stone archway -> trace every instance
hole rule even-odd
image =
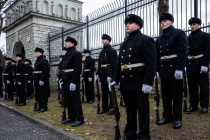
[[[13,57],[11,58],[15,59],[16,54],[18,53],[23,55],[23,59],[25,59],[25,53],[24,44],[23,46],[22,41],[21,43],[20,41],[16,43],[13,50]]]

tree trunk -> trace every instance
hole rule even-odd
[[[159,16],[163,13],[168,13],[169,11],[169,0],[158,0],[158,10]],[[159,34],[163,33],[162,32],[162,28],[160,26],[159,28]]]

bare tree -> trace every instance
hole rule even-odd
[[[169,11],[169,0],[158,0],[158,12],[160,16],[162,13],[168,13]],[[160,29],[159,27],[159,33],[163,32],[162,31],[161,27]]]
[[[1,32],[3,24],[3,10],[8,4],[6,3],[10,0],[0,0],[0,34],[1,36]]]

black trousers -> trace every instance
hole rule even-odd
[[[187,75],[188,79],[188,83],[190,98],[190,106],[193,107],[197,108],[199,103],[200,100],[200,104],[201,108],[208,108],[209,106],[209,74],[207,73],[190,74],[188,73]],[[199,94],[199,87],[200,89],[200,97]]]
[[[47,109],[48,105],[48,89],[46,88],[49,88],[45,85],[41,86],[39,85],[35,85],[35,99],[36,99],[38,103],[39,109]]]
[[[150,138],[150,125],[149,127],[150,122],[149,109],[149,105],[148,94],[144,94],[143,92],[122,92],[123,96],[126,106],[127,119],[127,123],[124,131],[124,135],[129,139],[127,140],[136,140],[137,137],[141,139],[149,140]],[[139,130],[137,135],[137,129],[139,125]],[[137,118],[138,115],[138,120]],[[138,123],[140,124],[137,124]]]
[[[33,93],[34,95],[34,89],[32,81],[31,83],[27,83],[26,86],[26,91],[27,91],[26,95],[27,99],[29,96],[30,98]]]
[[[13,91],[14,87],[13,83],[7,84],[5,81],[6,91],[5,89],[5,94],[8,93],[7,95],[9,96],[6,98],[10,99],[13,99]]]
[[[89,103],[89,101],[94,101],[95,97],[94,99],[94,82],[92,82],[94,81],[90,82],[87,80],[85,80],[85,91],[86,99]]]
[[[101,82],[102,96],[102,108],[104,111],[108,111],[109,109],[113,109],[113,99],[111,93],[108,88],[108,82]],[[110,101],[109,100],[109,105],[108,102],[108,97]]]
[[[1,96],[3,97],[3,85],[2,81],[0,81],[0,95]],[[0,79],[1,80],[3,79]]]
[[[16,89],[17,91],[16,92],[18,98],[19,96],[19,103],[22,103],[26,104],[26,95],[25,88],[25,84],[21,85],[16,85]],[[12,90],[12,92],[13,92],[13,91]]]
[[[64,104],[66,105],[68,112],[69,119],[77,120],[80,121],[84,121],[84,119],[82,107],[80,93],[80,89],[77,88],[76,91],[71,91],[67,88],[65,88],[64,90],[63,88],[64,96]]]
[[[164,109],[163,116],[165,118],[174,119],[176,121],[182,121],[182,109],[183,91],[183,80],[177,80],[174,78],[170,78],[172,79],[161,79],[162,91],[163,111]]]

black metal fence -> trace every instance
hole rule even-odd
[[[159,16],[157,8],[158,8],[158,0],[117,0],[113,2],[104,6],[85,16],[79,20],[77,24],[71,25],[67,25],[61,28],[61,30],[49,34],[49,40],[50,60],[51,64],[58,64],[58,56],[60,55],[61,49],[64,45],[64,40],[66,36],[70,36],[75,37],[78,41],[78,49],[81,51],[86,48],[90,49],[92,50],[92,54],[96,59],[102,47],[101,40],[101,34],[108,34],[113,38],[111,43],[114,48],[118,50],[120,44],[124,39],[126,37],[124,21],[126,15],[132,13],[140,16],[144,21],[144,27],[141,29],[142,33],[155,38],[159,35],[159,22],[158,20]],[[196,16],[202,19],[202,30],[206,32],[210,32],[210,8],[207,6],[210,5],[210,0],[169,0],[169,13],[173,14],[175,20],[174,25],[176,28],[183,29],[189,35],[189,27],[188,22],[189,18]]]

